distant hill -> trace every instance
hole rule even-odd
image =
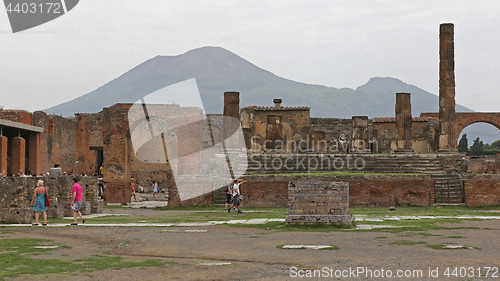
[[[264,105],[271,106],[274,98],[283,98],[283,106],[310,106],[312,117],[332,117],[349,118],[355,115],[367,115],[371,117],[394,116],[395,92],[412,92],[412,114],[417,117],[421,112],[438,112],[438,96],[393,78],[373,78],[364,85],[355,90],[347,88],[336,88],[302,83],[286,79],[260,68],[231,52],[219,47],[202,47],[177,56],[158,56],[146,61],[105,85],[87,94],[62,104],[46,109],[47,113],[59,114],[65,116],[71,116],[76,113],[95,113],[116,103],[133,103],[148,94],[164,87],[189,79],[196,78],[202,99],[207,113],[221,113],[223,108],[223,91],[240,91],[241,107],[252,105]],[[457,104],[457,111],[472,111]]]

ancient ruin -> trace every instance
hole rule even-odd
[[[241,126],[249,158],[247,173],[248,183],[245,192],[246,206],[287,206],[288,181],[295,180],[287,174],[308,172],[351,171],[370,173],[392,173],[387,176],[321,176],[322,180],[347,182],[350,186],[349,195],[351,204],[388,206],[402,204],[429,206],[438,203],[459,203],[472,206],[500,204],[500,188],[497,175],[486,176],[468,175],[468,159],[457,152],[458,136],[465,127],[475,122],[486,122],[500,129],[500,113],[455,113],[455,92],[453,24],[442,24],[440,31],[440,71],[439,112],[422,114],[418,118],[411,115],[411,93],[395,93],[395,117],[379,117],[355,116],[350,119],[326,118],[311,118],[309,107],[286,107],[286,100],[274,99],[274,107],[251,106],[240,108],[239,92],[224,92],[224,114],[204,114],[200,109],[170,105],[155,105],[169,108],[170,115],[150,122],[190,124],[174,134],[160,133],[139,151],[134,151],[131,138],[130,104],[117,104],[98,113],[77,113],[73,119],[50,115],[40,111],[31,113],[20,110],[0,110],[0,168],[10,177],[2,180],[2,196],[7,192],[18,201],[1,205],[3,212],[10,208],[26,208],[26,190],[32,183],[22,183],[23,188],[16,191],[17,181],[10,178],[24,172],[44,177],[51,167],[60,167],[66,174],[98,176],[102,166],[104,188],[104,203],[130,204],[130,178],[134,175],[137,186],[149,187],[153,179],[166,189],[169,206],[184,205],[203,205],[220,202],[220,183],[215,180],[197,184],[204,185],[204,193],[188,200],[181,200],[172,172],[211,168],[194,165],[190,157],[198,157],[196,152],[212,146],[226,153],[234,148],[232,143],[223,142],[234,132],[232,128]],[[498,155],[495,163],[485,169],[491,174],[500,173]],[[177,140],[178,146],[172,147],[168,154],[163,152],[170,140]],[[184,156],[187,162],[174,165],[167,160]],[[57,190],[61,190],[65,184],[60,184]],[[183,120],[175,119],[177,113]]]

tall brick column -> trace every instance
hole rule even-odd
[[[454,27],[452,23],[440,24],[440,68],[439,72],[440,76],[439,83],[439,121],[440,125],[439,144],[439,152],[457,152],[457,141],[455,138],[455,84],[454,61]]]
[[[369,143],[368,120],[368,116],[352,116],[352,124],[353,128],[352,135],[352,145],[351,152],[356,153],[361,153],[365,152],[365,153],[369,151]]]
[[[3,136],[0,136],[0,171],[4,169],[7,173],[7,155],[8,145],[8,141],[7,137]]]
[[[127,115],[130,105],[120,104],[103,110],[103,149],[104,159],[103,163],[104,173],[104,180],[106,187],[103,195],[106,203],[119,203],[124,204],[130,202],[130,185],[131,145]]]
[[[12,140],[12,165],[11,163],[12,170],[12,174],[15,175],[20,172],[20,168],[21,169],[25,170],[25,139],[21,137],[14,137]]]
[[[41,138],[42,138],[41,134],[37,133],[31,133],[29,137],[29,165],[28,169],[37,175],[43,172],[43,146]]]
[[[397,150],[396,148],[395,153],[408,153],[413,152],[412,147],[411,129],[412,125],[411,100],[411,93],[396,93],[396,104],[395,108],[396,120]]]
[[[223,139],[225,140],[229,138],[240,126],[239,121],[240,117],[239,112],[239,92],[224,92],[224,109],[223,114],[224,118],[223,123]],[[235,148],[233,144],[226,142],[227,149]]]

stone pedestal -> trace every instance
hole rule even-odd
[[[288,189],[288,215],[286,219],[286,223],[293,223],[310,224],[314,223],[341,224],[349,227],[352,223],[352,219],[349,213],[349,184],[345,182],[321,181],[298,181],[296,182],[289,182]]]
[[[50,168],[49,173],[49,178],[55,179],[53,178],[61,177],[62,175],[62,168]]]

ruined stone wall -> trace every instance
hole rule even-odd
[[[434,182],[429,175],[366,175],[344,176],[324,176],[318,175],[310,176],[306,175],[288,176],[282,176],[276,175],[272,176],[249,176],[244,179],[248,181],[242,187],[242,194],[247,200],[244,206],[253,206],[253,200],[257,197],[258,205],[264,207],[277,206],[286,207],[281,196],[287,191],[283,188],[291,181],[295,182],[304,181],[314,182],[323,181],[341,181],[349,184],[349,198],[350,206],[382,206],[386,207],[393,206],[431,206],[434,202]],[[254,197],[254,186],[260,186],[265,184],[268,201],[266,205],[264,200],[259,200],[260,196]]]
[[[352,224],[352,219],[349,213],[349,184],[344,182],[324,181],[290,181],[288,187],[288,215],[286,219],[286,223],[304,223],[308,224],[317,223],[340,223],[348,226]]]
[[[469,175],[464,180],[464,184],[465,202],[466,206],[474,207],[479,206],[496,206],[500,205],[500,175]]]
[[[23,110],[7,110],[1,109],[0,112],[0,119],[8,120],[13,122],[17,122],[29,125],[39,126],[32,123],[32,116],[30,112]]]
[[[34,214],[32,210],[31,202],[36,185],[39,179],[44,180],[44,185],[48,191],[51,204],[47,211],[48,218],[59,218],[72,215],[70,208],[71,198],[71,190],[73,183],[73,177],[66,176],[64,177],[51,178],[45,177],[27,177],[23,178],[17,177],[0,177],[0,222],[15,223],[31,223]],[[98,213],[102,213],[102,201],[97,198],[97,180],[93,177],[82,177],[79,182],[83,189],[82,195],[84,203],[81,210],[82,214]]]
[[[36,159],[41,162],[34,166],[34,163],[30,163],[30,167],[25,167],[26,171],[33,170],[40,170],[47,173],[56,163],[60,165],[63,170],[68,172],[75,170],[76,158],[76,122],[74,118],[66,118],[54,115],[48,115],[42,111],[37,111],[32,114],[26,111],[18,110],[0,110],[0,119],[8,120],[25,124],[44,128],[44,133],[38,135],[32,134],[30,147],[25,151],[36,150],[36,155],[31,155],[32,159]],[[27,144],[30,141],[28,137],[23,136]],[[38,148],[34,143],[41,144]],[[30,155],[26,153],[26,158]]]
[[[316,132],[324,132],[324,135],[323,139],[326,143],[326,150],[330,153],[348,153],[347,149],[344,149],[342,145],[337,145],[343,142],[349,142],[351,139],[353,130],[352,123],[352,119],[328,118],[311,118],[311,131],[313,135],[315,131]],[[371,124],[371,120],[369,120],[369,127]],[[314,144],[314,148],[318,147]]]
[[[430,153],[434,152],[437,145],[436,142],[436,127],[439,125],[437,120],[421,120],[421,118],[413,118],[411,130],[412,149],[413,149],[415,153]],[[376,141],[378,146],[378,151],[384,153],[390,153],[397,149],[397,142],[396,127],[393,118],[376,118],[373,124],[373,137]]]
[[[287,152],[297,151],[301,148],[293,144],[299,144],[302,140],[304,145],[303,149],[307,149],[308,143],[308,138],[310,131],[310,113],[309,108],[295,108],[281,107],[277,108],[269,107],[249,107],[242,109],[241,116],[242,126],[245,137],[247,148],[255,152],[261,152],[275,150]],[[273,145],[279,142],[286,145],[283,146]],[[251,138],[254,141],[250,142]]]
[[[54,124],[54,134],[45,134],[45,145],[44,152],[45,156],[44,171],[48,171],[55,163],[59,163],[64,172],[75,172],[76,164],[76,137],[77,121],[73,118],[65,118],[60,116],[51,115],[47,116],[47,121]]]
[[[76,154],[77,160],[75,172],[80,175],[83,171],[88,175],[98,174],[98,168],[96,162],[96,150],[91,150],[91,148],[103,148],[103,135],[102,112],[99,113],[91,114],[77,114],[76,117],[77,122],[76,137]]]

